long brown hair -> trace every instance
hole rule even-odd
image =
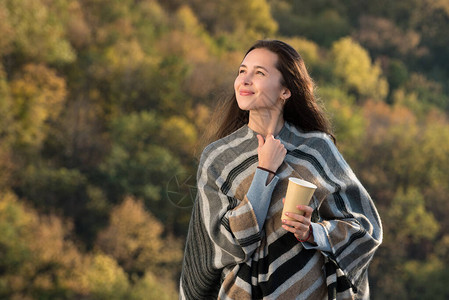
[[[282,73],[282,80],[281,84],[290,90],[291,94],[290,98],[286,101],[283,112],[284,120],[307,132],[312,131],[320,131],[329,134],[336,144],[336,140],[331,129],[331,125],[323,110],[314,95],[314,83],[307,70],[302,58],[296,50],[286,43],[278,40],[259,40],[246,52],[245,56],[254,49],[263,48],[277,54],[278,58],[276,68]],[[240,109],[238,106],[235,93],[226,100],[217,107],[212,118],[212,123],[216,125],[208,129],[215,131],[211,136],[210,140],[217,140],[228,135],[249,122],[249,112]]]

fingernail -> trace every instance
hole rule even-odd
[[[284,214],[287,216],[290,214],[287,212]]]
[[[285,223],[287,221],[284,219],[282,219],[282,222]]]

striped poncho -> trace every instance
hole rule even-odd
[[[305,133],[286,122],[278,137],[287,149],[287,154],[276,175],[279,179],[273,192],[267,216],[263,228],[259,228],[254,210],[246,195],[258,164],[257,145],[257,134],[246,125],[229,135],[207,146],[203,152],[199,165],[197,181],[198,193],[194,205],[187,238],[180,284],[180,299],[368,299],[369,295],[367,268],[382,239],[381,221],[372,200],[328,136],[319,132]],[[281,227],[282,199],[285,195],[289,177],[297,177],[314,183],[317,187],[310,205],[314,210],[312,221],[322,225],[332,251],[325,252],[314,249],[307,249],[289,232]]]

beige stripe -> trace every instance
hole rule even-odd
[[[250,300],[252,299],[250,294],[248,292],[241,288],[236,285],[233,285],[227,294],[228,297],[232,299],[245,300],[247,299]]]
[[[257,227],[257,222],[255,214],[253,210],[251,210],[247,212],[239,215],[235,217],[230,217],[229,220],[230,225],[234,234],[238,234],[238,232],[247,230],[253,227]]]
[[[228,297],[232,299],[251,299],[251,295],[246,291],[235,284],[235,280],[236,280],[234,271],[236,271],[235,269],[229,273],[226,277],[222,285],[222,288],[225,292]]]
[[[238,186],[235,193],[235,198],[240,199],[244,199],[244,198],[246,195],[252,182],[254,175],[254,173],[252,174],[241,181],[241,182]]]

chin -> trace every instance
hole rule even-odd
[[[249,108],[248,105],[242,105],[238,103],[238,107],[242,110],[246,111],[250,109]]]
[[[248,110],[248,106],[249,107],[248,103],[245,103],[241,101],[237,101],[238,107],[242,110]]]
[[[249,111],[249,110],[253,109],[254,105],[253,106],[253,101],[248,101],[248,99],[240,100],[237,99],[237,103],[240,109],[245,111]]]

